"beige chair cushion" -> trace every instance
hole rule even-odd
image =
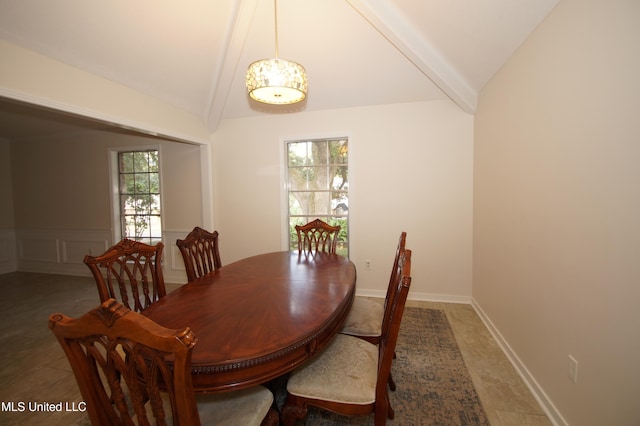
[[[375,392],[378,368],[378,347],[361,339],[347,335],[338,334],[330,344],[314,359],[293,372],[287,383],[287,391],[293,395],[330,401],[354,404],[369,404],[375,402]]]
[[[355,297],[351,309],[341,333],[360,336],[381,336],[382,323],[384,314],[384,307],[382,304],[364,297]]]
[[[259,426],[273,404],[273,394],[263,386],[256,386],[248,389],[219,394],[196,394],[196,399],[201,425],[232,426],[242,425],[253,426]],[[170,413],[170,403],[168,394],[162,393],[162,398],[166,413]],[[145,405],[148,419],[153,419],[151,408],[148,401]],[[172,424],[170,416],[166,420],[168,424]],[[135,416],[133,422],[137,422]]]
[[[262,386],[257,386],[246,389],[219,394],[200,394],[196,395],[197,405],[201,423],[203,425],[231,426],[244,425],[260,425],[273,403],[273,394],[266,388]]]

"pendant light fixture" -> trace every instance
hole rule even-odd
[[[278,58],[278,33],[277,10],[277,0],[274,0],[275,32],[275,58],[271,59],[265,59],[254,62],[249,65],[246,77],[246,85],[249,96],[256,101],[269,104],[291,104],[299,102],[305,99],[307,92],[307,77],[305,69],[300,64],[290,61]]]

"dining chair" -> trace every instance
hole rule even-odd
[[[161,241],[154,246],[125,238],[99,256],[85,255],[84,262],[91,271],[97,285],[100,301],[104,302],[111,298],[121,301],[124,306],[137,312],[141,311],[166,295],[166,290],[162,270],[161,260],[164,245]]]
[[[394,419],[394,412],[390,403],[387,384],[408,292],[410,287],[411,250],[405,250],[400,254],[394,285],[395,297],[386,305],[380,342],[378,346],[357,337],[338,333],[330,344],[313,360],[292,372],[287,383],[287,398],[281,413],[281,420],[285,426],[290,426],[307,415],[308,406],[313,406],[347,416],[374,414],[375,426],[384,425],[387,419]]]
[[[64,350],[76,379],[92,425],[99,426],[132,424],[185,425],[215,424],[242,425],[278,424],[278,415],[273,408],[273,395],[269,390],[261,386],[219,395],[196,395],[193,389],[191,371],[191,353],[198,340],[190,328],[174,330],[163,327],[140,314],[125,307],[113,299],[109,299],[77,320],[56,312],[49,317],[49,327]]]
[[[354,336],[365,340],[376,345],[380,342],[382,331],[382,324],[385,310],[387,305],[392,302],[396,290],[395,281],[395,276],[398,264],[401,254],[405,249],[406,241],[406,232],[402,232],[399,238],[385,298],[384,305],[368,298],[359,296],[355,297],[351,309],[343,327],[341,333]],[[396,386],[391,374],[389,377],[389,386],[392,391],[396,391]]]
[[[185,265],[188,281],[193,281],[198,278],[222,267],[221,259],[219,251],[218,239],[219,235],[218,231],[209,232],[197,226],[183,239],[177,239],[176,244],[180,251]]]
[[[298,250],[301,254],[303,252],[310,253],[323,252],[332,253],[336,253],[337,239],[341,226],[332,226],[318,218],[304,225],[295,225],[298,241]]]
[[[381,336],[383,318],[386,305],[392,300],[396,289],[394,285],[397,268],[401,253],[405,250],[406,240],[406,232],[402,232],[399,238],[385,298],[383,304],[377,302],[367,298],[359,296],[355,298],[353,304],[341,333],[356,336],[368,341],[374,344],[378,344]]]

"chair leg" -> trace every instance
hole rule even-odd
[[[291,402],[288,398],[280,413],[280,421],[283,426],[294,426],[297,420],[302,420],[307,416],[308,410],[307,406],[301,406]]]
[[[385,401],[376,401],[376,406],[374,416],[374,426],[382,426],[386,425],[387,419],[394,420],[395,414],[391,406],[390,400],[388,395],[385,391]]]
[[[389,388],[391,391],[395,391],[396,389],[396,385],[392,377],[392,374],[390,373],[388,378],[388,382]]]
[[[388,382],[389,388],[391,391],[395,391],[396,389],[396,385],[392,377],[391,371],[388,378]],[[394,350],[394,360],[396,357],[396,353]]]
[[[280,422],[279,414],[278,413],[276,409],[272,408],[271,407],[269,411],[261,423],[261,426],[278,426]]]

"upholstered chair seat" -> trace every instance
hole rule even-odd
[[[273,394],[266,388],[262,386],[256,386],[248,389],[218,394],[202,394],[196,395],[197,406],[200,419],[202,425],[232,426],[243,425],[260,425],[267,415],[273,404]]]
[[[363,340],[348,335],[338,334],[335,338],[325,349],[322,354],[293,372],[287,384],[287,391],[291,394],[303,397],[352,404],[371,404],[375,402],[376,397],[375,393],[378,373],[378,350],[377,346]]]
[[[195,395],[199,418],[202,425],[231,426],[241,425],[246,426],[259,426],[267,416],[273,404],[273,394],[266,388],[262,386],[256,386],[248,389],[219,394],[199,394]],[[163,392],[161,396],[165,407],[170,407],[169,393]],[[145,410],[149,419],[153,418],[151,405],[148,401],[145,405]],[[166,421],[171,425],[171,418]],[[134,416],[134,424],[137,421]]]
[[[376,338],[381,335],[383,317],[384,315],[384,308],[383,304],[377,302],[364,297],[356,297],[353,302],[352,307],[341,332],[345,334],[358,336],[363,338],[367,337]]]

